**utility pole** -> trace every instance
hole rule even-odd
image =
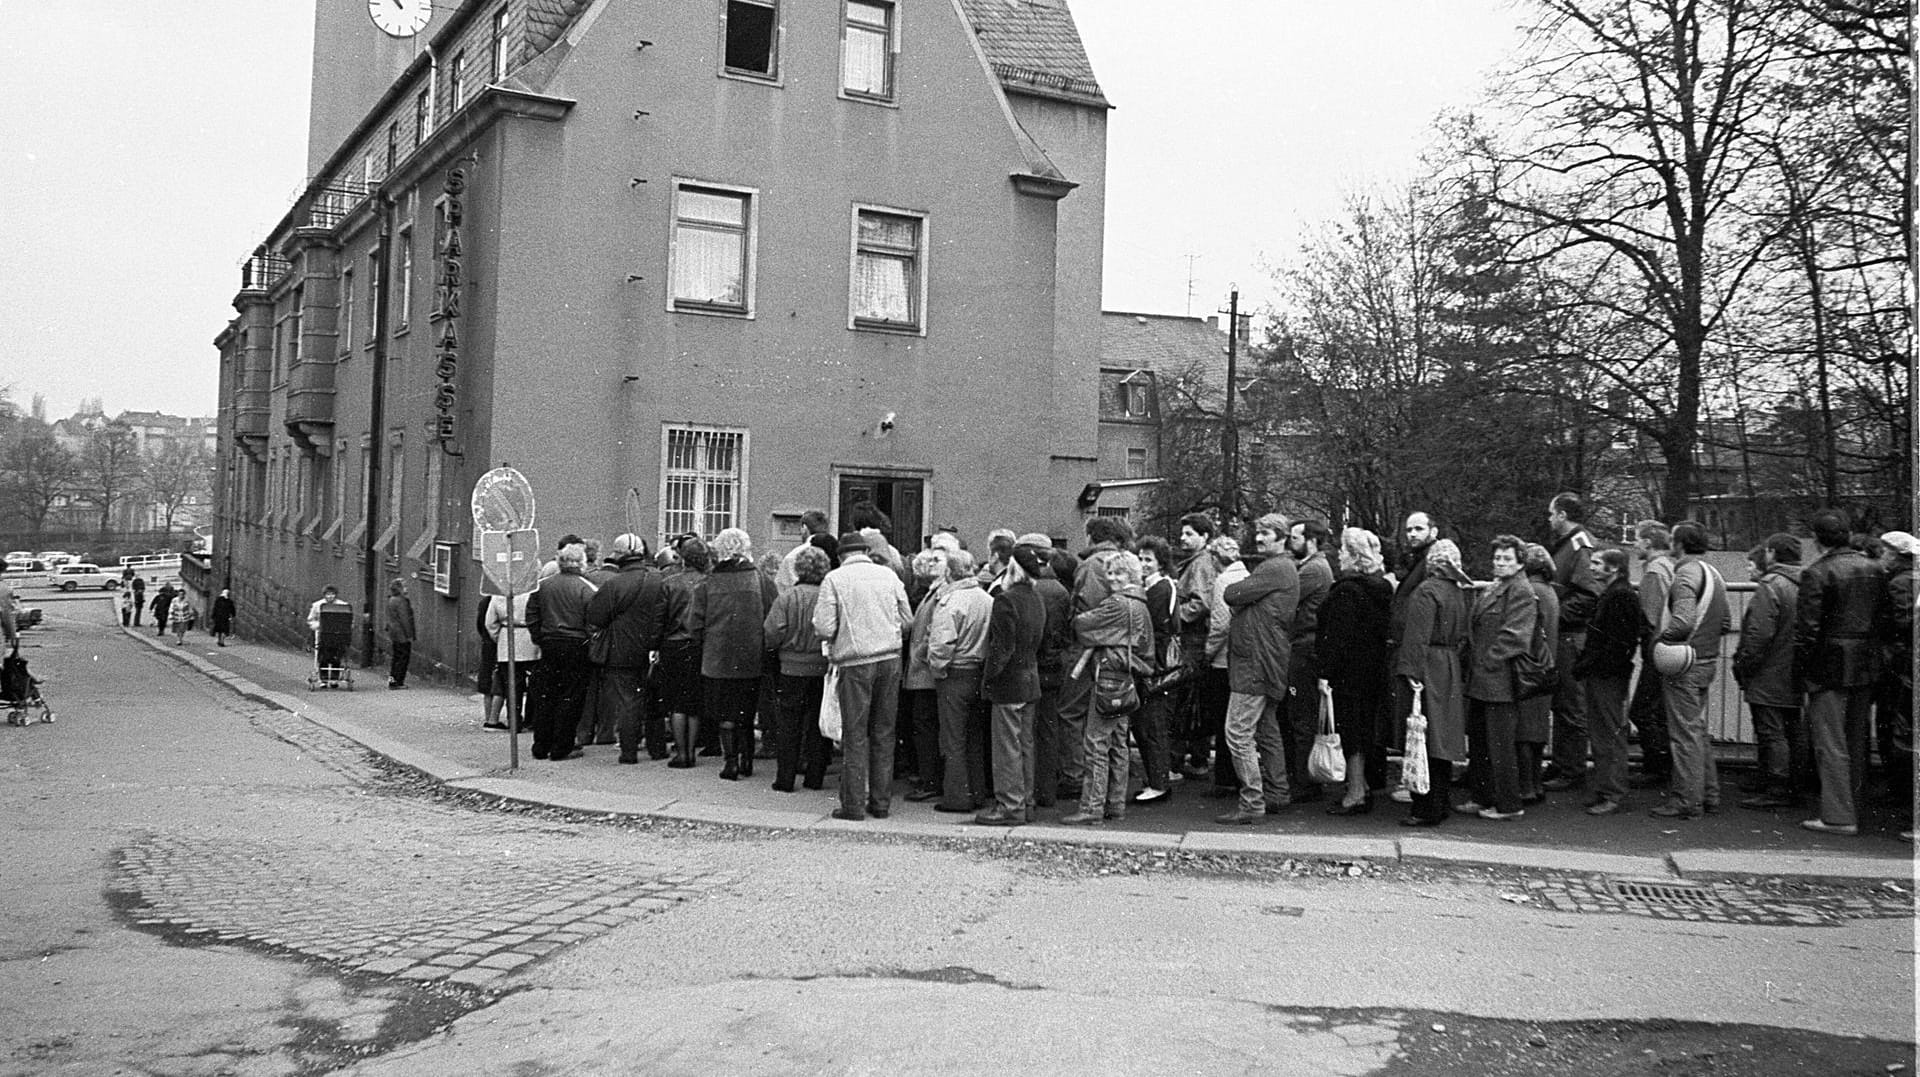
[[[1237,511],[1239,438],[1235,420],[1235,405],[1237,370],[1237,344],[1239,332],[1238,290],[1236,285],[1231,287],[1228,310],[1221,312],[1228,315],[1228,338],[1224,415],[1221,437],[1221,444],[1225,465],[1221,502],[1222,510],[1221,528],[1224,532]]]

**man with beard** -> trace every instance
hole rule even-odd
[[[1299,580],[1299,598],[1289,635],[1291,648],[1288,677],[1288,696],[1283,711],[1289,770],[1289,783],[1295,803],[1319,800],[1322,794],[1320,786],[1307,777],[1307,759],[1318,729],[1319,697],[1315,689],[1320,675],[1317,651],[1319,609],[1333,585],[1333,575],[1325,551],[1332,535],[1323,522],[1310,519],[1293,523],[1286,539],[1286,551],[1296,564]]]
[[[1414,511],[1407,516],[1403,525],[1404,551],[1398,582],[1391,601],[1389,622],[1390,646],[1397,655],[1404,639],[1408,607],[1414,593],[1428,576],[1427,555],[1440,533],[1431,515],[1423,511]],[[1391,684],[1390,712],[1385,736],[1380,743],[1382,748],[1399,745],[1404,739],[1404,722],[1412,707],[1411,682],[1401,677],[1394,677]],[[1410,803],[1412,798],[1397,784],[1392,797],[1397,803],[1405,796]],[[1369,784],[1383,784],[1374,782],[1374,775],[1369,774]]]

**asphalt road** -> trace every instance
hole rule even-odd
[[[1415,871],[1339,873],[1011,843],[997,856],[915,843],[599,820],[439,794],[331,733],[241,698],[111,629],[107,602],[52,606],[25,649],[62,718],[53,725],[0,729],[0,804],[11,823],[0,925],[0,1074],[1004,1073],[1595,1074],[1881,1074],[1914,1067],[1914,926],[1910,896],[1796,888],[1755,891],[1710,920],[1665,919],[1619,911],[1583,879]]]

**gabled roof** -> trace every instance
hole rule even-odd
[[[1097,81],[1066,0],[959,0],[994,72],[1006,90],[1111,108]]]
[[[1204,380],[1207,396],[1218,395],[1226,380],[1226,334],[1203,319],[1195,317],[1102,311],[1100,365],[1105,368],[1152,370],[1163,382],[1197,374]]]

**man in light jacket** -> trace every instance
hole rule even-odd
[[[1678,554],[1663,625],[1656,638],[1662,643],[1684,643],[1692,647],[1695,660],[1687,670],[1675,676],[1660,675],[1662,696],[1667,714],[1673,762],[1671,797],[1648,814],[1662,818],[1690,819],[1719,806],[1720,792],[1705,711],[1706,694],[1716,673],[1721,638],[1729,629],[1729,607],[1724,580],[1703,558],[1709,544],[1704,526],[1687,520],[1673,528],[1672,541]]]
[[[1264,558],[1244,579],[1226,586],[1222,599],[1232,611],[1227,640],[1229,694],[1224,733],[1240,785],[1238,807],[1215,821],[1230,825],[1262,823],[1266,814],[1284,809],[1290,800],[1284,739],[1278,713],[1286,698],[1291,652],[1289,636],[1300,594],[1299,570],[1284,549],[1289,527],[1285,516],[1271,513],[1256,520],[1253,537],[1256,552]]]
[[[954,549],[946,554],[947,583],[924,601],[935,607],[929,620],[927,658],[932,675],[938,715],[938,739],[943,772],[941,810],[968,811],[985,806],[988,786],[988,724],[980,689],[993,601],[977,580],[973,558],[966,550]]]
[[[901,672],[900,654],[904,631],[912,615],[900,575],[870,559],[868,540],[856,531],[842,535],[837,546],[842,565],[825,576],[812,618],[817,635],[828,643],[830,663],[839,670],[837,693],[842,719],[843,762],[840,780],[841,806],[832,813],[835,819],[862,821],[870,814],[883,819],[890,813],[895,727]]]

